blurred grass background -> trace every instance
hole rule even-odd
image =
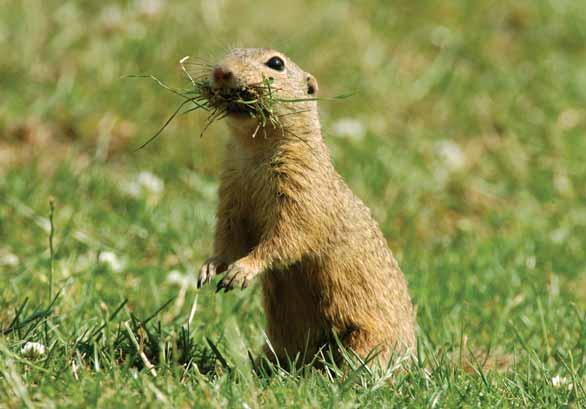
[[[17,362],[0,364],[6,404],[77,406],[86,398],[96,405],[131,405],[138,397],[152,403],[163,396],[171,406],[189,405],[205,395],[220,406],[244,400],[250,404],[314,406],[337,403],[357,404],[367,394],[375,406],[393,403],[430,404],[440,390],[443,405],[458,402],[458,384],[467,391],[460,402],[490,406],[505,403],[548,405],[584,403],[586,263],[586,2],[576,0],[454,1],[271,2],[142,0],[117,2],[0,0],[0,328],[7,328],[25,297],[34,305],[48,305],[48,197],[55,197],[56,250],[54,288],[63,290],[54,314],[51,335],[64,348],[44,363],[47,373]],[[106,375],[80,363],[81,381],[69,372],[55,381],[56,370],[78,358],[71,344],[87,326],[99,322],[127,298],[126,310],[146,317],[172,296],[178,296],[159,319],[168,326],[186,321],[196,291],[190,286],[202,260],[210,253],[217,182],[227,130],[219,123],[198,138],[206,116],[196,113],[176,119],[159,139],[138,153],[133,150],[164,123],[179,101],[147,80],[122,78],[129,74],[153,74],[174,86],[187,86],[177,63],[185,54],[212,61],[233,46],[270,47],[283,51],[318,79],[321,97],[356,92],[351,99],[321,102],[322,125],[337,168],[355,192],[370,206],[406,274],[417,307],[420,338],[434,351],[455,352],[466,338],[468,345],[495,352],[507,362],[503,373],[488,379],[461,374],[425,382],[416,377],[394,392],[363,392],[330,385],[318,374],[299,382],[235,384],[227,374],[214,382],[195,376],[185,383],[172,370],[154,385],[143,372],[131,386],[119,388],[135,376],[127,367],[112,365]],[[247,348],[256,351],[263,341],[263,317],[258,288],[217,297],[210,289],[199,291],[193,338],[217,340],[232,360],[245,362]],[[2,354],[16,354],[26,340],[48,340],[41,330],[25,335],[11,333],[0,339]],[[573,388],[554,386],[553,377],[563,377]],[[521,381],[518,366],[532,375]]]

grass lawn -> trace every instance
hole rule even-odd
[[[192,1],[137,0],[108,2],[0,0],[0,407],[527,407],[585,407],[586,395],[586,2],[579,0],[453,0],[331,2],[308,0],[294,2]],[[187,86],[178,62],[186,54],[210,61],[234,45],[279,48],[316,77],[323,97],[355,92],[352,98],[320,102],[322,126],[337,169],[373,212],[406,275],[418,315],[418,362],[409,370],[375,374],[357,369],[344,378],[313,370],[257,377],[252,371],[247,351],[257,354],[263,342],[264,319],[258,286],[217,295],[210,286],[198,291],[193,285],[201,262],[210,254],[218,179],[228,129],[220,122],[198,137],[207,117],[197,112],[177,118],[156,141],[136,153],[134,149],[156,131],[181,101],[149,80],[121,78],[129,74],[154,74],[176,87]]]

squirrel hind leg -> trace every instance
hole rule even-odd
[[[370,366],[379,362],[383,366],[387,364],[388,352],[388,347],[377,340],[366,330],[358,328],[351,328],[340,340],[341,344],[344,350],[337,348],[337,352],[336,361],[340,364],[344,364],[344,361],[348,359],[356,360],[356,357]]]

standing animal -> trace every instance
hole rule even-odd
[[[330,154],[322,136],[316,98],[318,90],[317,80],[283,54],[270,49],[237,49],[231,51],[212,68],[209,75],[210,105],[225,112],[232,137],[228,145],[219,191],[219,202],[213,254],[201,267],[197,286],[202,287],[215,276],[224,274],[217,286],[218,290],[244,289],[256,278],[260,279],[270,348],[265,348],[268,357],[275,355],[282,363],[297,356],[309,361],[324,346],[331,345],[335,338],[363,358],[375,349],[382,363],[393,354],[409,354],[415,349],[415,321],[413,308],[405,279],[369,209],[356,197],[333,167]],[[268,92],[277,101],[268,114],[279,121],[262,123],[261,118],[243,99],[244,94],[248,97]]]

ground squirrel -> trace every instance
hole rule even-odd
[[[329,152],[322,137],[316,98],[318,86],[314,77],[304,71],[282,53],[268,49],[239,49],[231,51],[209,71],[210,87],[223,96],[234,90],[254,87],[269,78],[271,91],[282,99],[297,102],[277,104],[273,113],[279,120],[279,126],[269,123],[259,130],[259,120],[249,114],[247,106],[222,101],[233,138],[229,143],[219,189],[219,203],[213,256],[201,266],[198,287],[208,283],[215,275],[224,274],[217,288],[227,291],[237,287],[244,288],[257,276],[261,279],[267,323],[267,333],[272,349],[268,356],[275,355],[283,362],[300,355],[309,361],[317,351],[336,338],[363,357],[378,348],[382,361],[394,353],[412,352],[415,347],[414,314],[405,279],[369,209],[354,195],[333,167]]]

